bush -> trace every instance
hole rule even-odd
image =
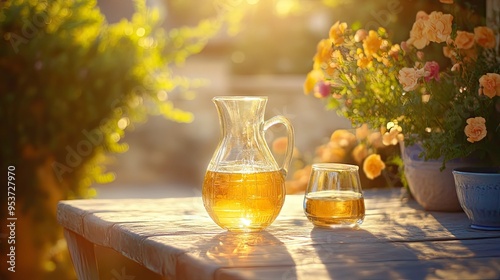
[[[160,114],[175,122],[190,122],[193,114],[177,109],[168,97],[172,92],[196,85],[196,82],[172,74],[170,65],[182,62],[189,56],[201,50],[206,42],[219,28],[221,22],[214,20],[201,22],[194,28],[183,27],[167,31],[160,27],[159,11],[147,10],[144,1],[135,1],[136,11],[131,19],[109,25],[96,6],[96,0],[47,1],[8,0],[0,3],[0,32],[3,39],[0,50],[0,117],[5,122],[1,130],[0,145],[2,169],[6,174],[8,166],[15,166],[15,214],[18,219],[16,248],[17,256],[16,275],[23,279],[67,279],[74,277],[70,271],[63,239],[56,220],[56,202],[62,199],[85,198],[93,195],[90,185],[94,182],[104,183],[113,180],[113,176],[100,167],[104,152],[125,152],[128,146],[120,141],[127,128],[135,122],[144,121],[148,114]],[[2,209],[1,219],[5,222],[7,213]],[[2,207],[7,204],[6,198],[2,195]],[[2,252],[5,252],[6,242],[1,242]],[[7,232],[3,226],[2,235]],[[7,263],[2,260],[2,268]]]

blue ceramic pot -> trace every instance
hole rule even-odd
[[[474,229],[487,230],[500,230],[500,168],[472,168],[457,168],[453,170],[454,179],[458,198],[461,206],[471,222],[470,227]]]

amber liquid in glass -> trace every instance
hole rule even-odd
[[[283,205],[285,196],[284,177],[280,171],[249,173],[230,173],[207,171],[203,185],[202,196],[205,208],[213,220],[221,227],[228,230],[238,232],[250,232],[259,231],[267,227],[276,219]]]
[[[305,213],[309,220],[315,225],[328,227],[345,225],[346,226],[355,226],[362,223],[365,215],[365,209],[363,196],[359,193],[348,191],[340,191],[332,190],[330,191],[325,191],[308,193],[305,197],[304,204]]]

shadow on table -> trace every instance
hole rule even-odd
[[[361,228],[352,229],[348,228],[331,229],[327,228],[314,227],[310,234],[319,260],[315,260],[315,263],[321,263],[325,266],[325,271],[318,275],[325,277],[325,273],[332,279],[424,279],[428,272],[424,269],[418,269],[418,267],[403,267],[410,263],[415,263],[418,259],[414,253],[403,245],[386,240],[382,240],[368,231]]]
[[[391,278],[424,278],[433,277],[445,279],[453,278],[468,279],[497,279],[500,274],[500,260],[497,255],[500,250],[500,232],[483,232],[470,229],[468,220],[464,212],[446,212],[426,211],[416,203],[409,203],[408,207],[418,211],[402,211],[378,216],[377,220],[387,223],[387,229],[376,233],[379,239],[389,246],[403,247],[412,252],[412,256],[418,260],[408,262],[406,257],[392,260],[380,256],[380,260],[391,274]],[[375,238],[371,233],[356,233],[358,238]],[[385,274],[374,274],[374,278],[385,277]],[[379,273],[376,267],[371,273]],[[398,252],[392,252],[393,256],[398,256]]]
[[[272,263],[273,266],[289,266],[291,269],[287,272],[286,279],[296,279],[295,265],[294,261],[283,242],[282,242],[272,234],[266,231],[252,233],[237,233],[225,232],[218,234],[212,238],[204,241],[198,246],[201,250],[202,257],[206,258],[217,263],[220,266],[215,273],[214,278],[229,279],[239,278],[243,275],[249,279],[254,279],[255,271],[261,268],[266,269]]]

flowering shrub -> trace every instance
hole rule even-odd
[[[391,145],[387,142],[393,142],[389,134],[384,134],[378,131],[371,131],[366,124],[351,132],[350,130],[340,129],[334,131],[328,141],[316,149],[314,158],[311,160],[307,160],[296,150],[294,153],[294,160],[292,166],[294,170],[290,179],[286,181],[287,194],[302,192],[306,189],[311,171],[311,162],[316,163],[325,163],[332,162],[354,164],[361,167],[360,178],[362,182],[363,188],[390,186],[396,185],[399,179],[397,175],[397,170],[398,166],[394,163],[387,164],[387,169],[384,161],[391,161],[398,150],[397,146]],[[276,139],[273,143],[273,152],[280,154],[284,154],[286,149],[286,137]]]
[[[418,141],[424,148],[424,159],[442,159],[444,164],[450,159],[474,155],[495,166],[500,165],[500,60],[495,38],[499,29],[484,26],[484,18],[475,17],[470,10],[464,10],[459,4],[452,1],[440,1],[447,4],[442,5],[445,12],[435,11],[428,13],[420,10],[416,15],[416,19],[409,33],[409,39],[397,45],[390,41],[388,34],[383,28],[367,31],[362,29],[354,30],[345,23],[337,22],[330,28],[329,38],[319,41],[312,71],[308,73],[303,91],[328,100],[328,106],[351,120],[355,126],[366,123],[373,127],[387,127],[387,133],[394,135],[404,133],[406,142],[410,145]],[[431,52],[437,47],[442,48],[442,55]],[[442,59],[433,59],[437,54]]]

